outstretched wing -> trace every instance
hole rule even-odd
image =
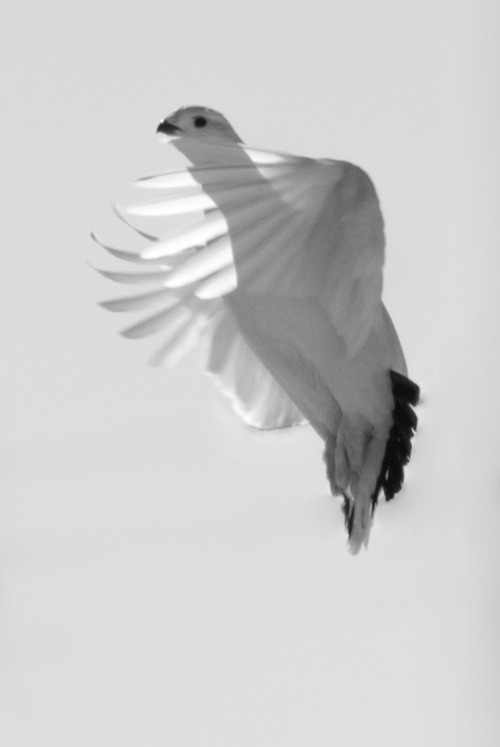
[[[102,304],[111,311],[147,311],[149,315],[123,332],[131,339],[161,332],[165,339],[153,362],[158,365],[175,361],[203,336],[209,338],[208,372],[213,374],[224,392],[230,395],[238,412],[248,424],[269,429],[304,423],[305,419],[246,343],[224,301],[224,296],[236,290],[254,297],[314,298],[322,304],[352,355],[363,346],[380,300],[383,257],[383,226],[376,195],[367,175],[355,166],[344,162],[322,161],[247,148],[241,145],[208,143],[182,137],[174,143],[195,164],[192,168],[138,180],[138,186],[160,190],[161,198],[126,208],[130,215],[159,217],[184,216],[188,222],[173,232],[157,237],[133,227],[148,243],[136,254],[114,249],[95,239],[114,256],[146,267],[142,271],[129,273],[103,272],[105,276],[118,282],[147,286],[147,292]]]
[[[223,295],[237,288],[250,295],[270,295],[289,298],[313,298],[321,303],[353,355],[365,341],[381,297],[384,248],[383,223],[375,191],[367,175],[359,168],[346,162],[312,159],[252,149],[236,144],[216,144],[185,138],[174,140],[176,147],[196,165],[179,174],[167,174],[140,180],[140,185],[165,191],[161,199],[130,208],[131,214],[157,216],[177,215],[199,209],[207,211],[205,217],[195,228],[156,246],[143,256],[164,258],[187,248],[197,241],[205,248],[180,264],[167,281],[170,287],[179,287],[195,280],[201,284],[196,294],[201,298]]]

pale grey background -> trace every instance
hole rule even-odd
[[[2,310],[3,328],[0,535],[0,740],[2,745],[241,746],[482,745],[499,744],[498,547],[500,469],[498,465],[498,196],[496,15],[493,2],[372,0],[126,1],[6,0],[2,16]],[[95,303],[121,291],[90,271],[84,261],[112,267],[87,238],[91,228],[118,242],[126,236],[108,208],[133,178],[175,166],[180,158],[158,144],[154,133],[158,120],[180,106],[201,103],[223,111],[247,143],[315,156],[349,159],[363,166],[376,182],[387,223],[388,251],[384,296],[403,340],[412,377],[422,385],[421,424],[405,489],[393,504],[380,506],[369,550],[354,559],[346,553],[341,513],[327,491],[319,439],[309,430],[265,436],[243,428],[199,368],[194,354],[168,373],[144,365],[154,345],[125,341],[115,333],[129,320],[104,313]]]

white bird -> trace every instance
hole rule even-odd
[[[232,401],[243,422],[260,429],[283,428],[309,422],[325,443],[324,458],[332,494],[342,496],[350,549],[354,554],[367,542],[380,490],[389,501],[401,488],[417,419],[411,407],[419,400],[419,387],[408,379],[404,356],[394,326],[381,300],[384,253],[383,221],[375,190],[367,174],[353,164],[337,160],[307,158],[246,147],[225,118],[209,108],[194,106],[180,109],[160,123],[157,131],[172,137],[173,144],[193,165],[184,170],[143,178],[136,185],[160,191],[161,198],[127,208],[130,215],[159,217],[186,216],[188,223],[158,238],[134,227],[117,208],[117,214],[147,241],[137,255],[104,245],[93,233],[93,238],[116,257],[145,266],[147,272],[100,272],[114,281],[149,287],[144,294],[104,302],[102,306],[113,311],[149,310],[146,318],[123,331],[130,339],[161,332],[164,340],[152,362],[159,365],[175,361],[203,336],[208,342],[206,369]]]

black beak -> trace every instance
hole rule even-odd
[[[157,129],[157,133],[162,133],[168,135],[174,135],[181,132],[181,129],[175,125],[169,122],[167,118],[158,125]]]

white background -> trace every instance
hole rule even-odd
[[[4,1],[1,60],[2,312],[0,523],[0,741],[5,747],[74,746],[344,746],[499,745],[499,522],[498,396],[499,364],[497,117],[498,18],[493,2],[411,0],[252,0]],[[404,491],[378,513],[368,552],[348,556],[339,504],[328,494],[319,441],[310,429],[261,436],[242,427],[191,356],[171,371],[155,371],[144,364],[155,345],[126,341],[116,333],[130,320],[105,313],[95,302],[121,293],[85,264],[118,268],[88,240],[92,228],[116,244],[129,239],[108,208],[133,178],[175,167],[180,158],[156,141],[156,124],[178,106],[204,104],[223,112],[248,144],[310,155],[351,160],[367,170],[377,186],[386,219],[388,246],[384,297],[403,341],[411,375],[421,386],[420,427]]]

